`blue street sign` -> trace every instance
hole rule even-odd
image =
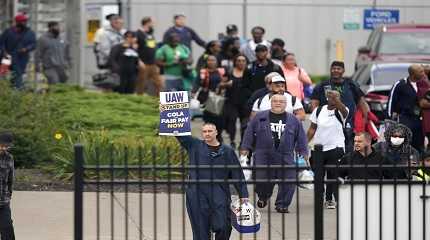
[[[378,26],[378,25],[385,24],[392,24],[399,23],[399,10],[376,9],[365,9],[364,12],[364,20],[363,25],[364,29],[368,29],[371,30]]]

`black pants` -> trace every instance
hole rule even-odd
[[[218,133],[217,137],[218,141],[222,143],[223,141],[222,136],[223,124],[223,120],[222,116],[219,116],[211,113],[205,110],[204,112],[203,110],[203,119],[205,123],[211,123],[215,125]]]
[[[337,148],[319,153],[323,155],[318,158],[322,160],[324,165],[338,165],[338,161],[344,154],[344,149],[342,148]],[[326,191],[325,193],[326,197],[326,201],[330,201],[333,200],[333,194],[336,201],[338,198],[337,184],[335,183],[328,183],[330,184],[326,184]],[[337,169],[325,169],[325,174],[327,179],[337,179],[338,175],[338,173]],[[310,162],[313,169],[315,169],[315,165],[314,161],[315,155],[318,152],[312,151],[311,156]]]
[[[1,240],[15,240],[14,230],[13,226],[13,222],[11,216],[11,211],[9,203],[8,205],[0,206],[0,232]]]
[[[236,125],[237,118],[241,119],[240,120],[241,126],[245,124],[246,124],[247,118],[247,113],[246,109],[242,106],[240,106],[227,102],[226,102],[224,106],[223,113],[223,120],[224,128],[228,134],[231,142],[234,142],[237,130]],[[241,136],[243,135],[242,128],[241,129]]]
[[[120,74],[120,85],[117,90],[119,93],[126,94],[132,94],[135,92],[137,76],[137,72],[128,72],[124,73],[124,72]]]

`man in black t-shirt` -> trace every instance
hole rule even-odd
[[[138,52],[140,60],[144,63],[139,66],[139,76],[136,87],[136,92],[139,94],[148,93],[152,93],[157,97],[162,89],[162,82],[159,69],[155,62],[155,56],[156,48],[157,44],[153,34],[154,32],[154,20],[150,17],[144,17],[141,22],[142,26],[136,31],[138,42]],[[150,90],[149,85],[151,81],[153,85],[153,91]]]

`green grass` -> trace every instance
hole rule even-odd
[[[84,129],[87,131],[98,131],[103,130],[107,131],[108,135],[115,138],[143,138],[156,136],[157,132],[159,116],[158,103],[158,99],[149,96],[123,95],[115,93],[103,93],[86,91],[80,88],[67,86],[55,86],[48,94],[51,99],[58,106],[66,125],[66,129]]]

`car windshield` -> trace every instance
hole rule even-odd
[[[379,52],[383,54],[430,54],[430,32],[388,32],[383,34]]]
[[[406,65],[402,66],[390,66],[378,67],[374,68],[373,73],[372,71],[373,77],[373,81],[375,85],[392,85],[398,80],[404,78],[408,76],[408,67],[409,66]]]

